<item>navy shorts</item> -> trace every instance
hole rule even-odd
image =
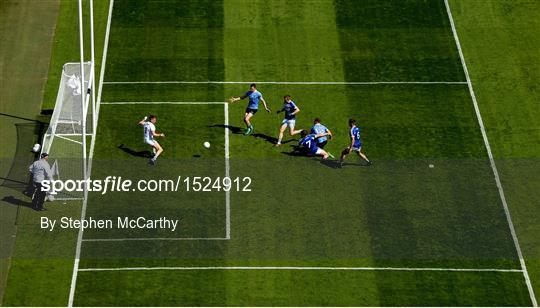
[[[255,115],[257,113],[258,109],[246,108],[245,112],[248,113],[252,113],[250,114]]]
[[[355,152],[360,152],[361,150],[362,144],[357,145],[359,146],[355,145],[351,150]],[[347,155],[348,154],[351,152],[348,147],[343,150],[343,153],[344,151]]]

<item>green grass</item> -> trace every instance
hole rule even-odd
[[[252,177],[252,192],[231,192],[231,239],[226,241],[165,241],[83,242],[80,268],[175,266],[304,266],[381,267],[520,268],[466,84],[415,85],[258,85],[273,110],[279,109],[282,95],[290,93],[302,110],[296,125],[307,128],[317,116],[336,134],[326,149],[337,155],[348,143],[346,120],[353,116],[359,121],[367,155],[376,162],[372,168],[362,167],[358,158],[349,157],[344,169],[336,169],[334,163],[292,154],[293,139],[280,148],[272,147],[281,118],[261,111],[254,117],[255,134],[246,138],[239,133],[245,102],[229,105],[231,176]],[[105,81],[214,80],[247,81],[465,81],[443,1],[274,1],[119,1],[115,2]],[[267,270],[263,271],[190,270],[186,271],[162,271],[78,272],[75,305],[173,305],[390,306],[470,305],[474,306],[531,305],[522,273],[478,272],[322,271]],[[133,179],[174,179],[178,176],[225,176],[223,115],[222,105],[132,105],[101,105],[93,172],[94,179],[112,175]],[[147,193],[90,194],[86,216],[114,219],[125,215],[180,219],[180,228],[174,232],[134,230],[85,230],[84,238],[161,237],[222,237],[225,233],[225,193]],[[247,85],[129,84],[104,84],[103,101],[223,101],[246,90]],[[496,150],[511,205],[537,199],[533,193],[536,178],[525,171],[536,164],[503,160],[522,156],[534,162],[538,153],[518,145],[536,141],[533,126],[526,133],[514,135],[512,144]],[[146,167],[146,150],[137,121],[149,113],[158,115],[157,128],[168,136],[160,141],[166,149],[155,168]],[[531,215],[518,229],[535,274],[535,268],[534,215],[534,205],[518,210],[518,222]],[[492,145],[498,144],[497,106],[486,115],[487,132],[496,131]],[[480,52],[469,62],[476,89],[475,69],[484,58]],[[480,106],[493,100],[482,96],[495,90],[478,86]],[[38,300],[14,300],[20,289],[14,290],[8,303],[27,304]],[[461,3],[456,9],[457,23],[462,19]],[[24,284],[24,276],[14,277],[14,285]],[[465,50],[476,37],[464,37]],[[59,287],[54,298],[66,300]],[[210,150],[202,148],[202,141],[211,141]],[[533,111],[534,101],[526,100],[525,106]],[[500,112],[512,112],[504,105]]]
[[[364,272],[330,272],[322,273],[318,271],[194,271],[171,272],[157,271],[155,272],[128,272],[80,273],[81,282],[79,288],[81,296],[79,300],[87,305],[104,305],[108,306],[129,305],[138,306],[150,303],[157,306],[173,306],[177,305],[196,306],[265,306],[271,303],[277,306],[387,306],[410,305],[435,306],[471,305],[500,306],[508,305],[508,300],[517,296],[528,297],[522,285],[522,278],[517,274],[480,274],[470,273],[464,274],[434,273]],[[503,279],[516,283],[502,287],[493,282]],[[167,288],[148,288],[148,284],[172,286]],[[105,282],[99,285],[92,283],[93,278]],[[452,290],[442,296],[440,290]],[[94,294],[104,294],[98,297]]]

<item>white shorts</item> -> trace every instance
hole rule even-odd
[[[156,142],[154,140],[148,139],[144,139],[144,143],[145,143],[153,147],[154,146]]]
[[[294,129],[295,125],[296,119],[284,119],[281,124],[283,127],[283,125],[287,125],[287,127]]]
[[[322,155],[323,149],[319,148],[317,148],[316,155]]]

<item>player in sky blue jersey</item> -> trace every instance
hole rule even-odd
[[[349,146],[342,151],[340,158],[340,167],[343,166],[343,162],[345,157],[352,151],[356,152],[358,155],[366,161],[368,166],[373,163],[368,159],[366,155],[361,152],[362,144],[360,138],[360,129],[356,125],[356,120],[352,119],[349,119],[350,135],[351,142]]]
[[[325,145],[326,145],[329,138],[331,139],[332,135],[331,131],[325,126],[324,125],[319,122],[321,122],[319,118],[315,118],[314,120],[314,124],[311,129],[310,132],[312,134],[322,134],[326,133],[327,134],[316,139],[317,143],[317,146],[323,149]]]
[[[250,90],[243,95],[239,97],[233,97],[229,99],[230,104],[231,103],[247,98],[249,99],[248,105],[245,111],[244,120],[246,125],[246,129],[243,135],[249,135],[255,130],[250,120],[255,114],[258,110],[260,100],[263,104],[265,109],[268,113],[272,112],[268,109],[266,102],[263,97],[261,93],[256,89],[256,84],[254,83],[250,85]]]
[[[322,136],[324,134],[308,134],[306,130],[302,130],[301,132],[301,136],[302,138],[299,143],[299,146],[306,154],[311,155],[317,155],[322,156],[325,160],[331,155],[328,153],[324,150],[318,147],[316,143],[316,139]]]
[[[302,130],[295,130],[296,115],[300,112],[299,108],[292,100],[290,95],[285,95],[284,98],[283,108],[276,113],[284,112],[285,114],[284,120],[281,123],[278,140],[275,146],[280,146],[285,132],[286,128],[289,127],[289,131],[291,136],[293,136],[300,133]]]

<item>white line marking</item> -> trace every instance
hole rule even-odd
[[[467,84],[467,81],[363,81],[354,82],[338,81],[108,81],[103,84],[119,84],[117,85],[126,84],[248,84],[252,83],[263,84],[298,85],[388,85],[411,84],[427,85],[432,84]]]
[[[81,136],[81,134],[72,134],[68,133],[64,134],[60,133],[62,134],[53,134],[56,136]],[[92,136],[92,134],[88,133],[87,132],[86,136]],[[49,136],[52,134],[47,134],[45,135]]]
[[[477,101],[464,57],[459,39],[449,4],[448,0],[444,0],[452,31],[460,58],[467,82],[481,132],[487,152],[496,183],[503,206],[508,224],[519,259],[524,277],[529,293],[532,305],[536,307],[537,303],[532,285],[529,276],[523,255],[520,246],[505,196],[491,149],[488,138],[483,121]]]
[[[138,105],[136,104],[145,105],[157,105],[161,104],[166,105],[168,104],[173,105],[220,105],[228,103],[226,102],[174,102],[168,101],[170,102],[103,102],[100,104],[105,105]]]
[[[225,126],[224,130],[225,142],[225,177],[230,179],[229,148],[229,119],[228,104],[224,104],[224,124]],[[225,234],[226,239],[231,239],[231,234],[230,200],[230,190],[226,190],[226,230]]]
[[[57,137],[61,139],[62,139],[72,142],[82,145],[82,142],[78,141],[65,137],[61,135],[54,135]]]
[[[523,271],[519,269],[507,269],[485,268],[413,268],[391,267],[321,267],[299,266],[215,266],[213,267],[133,267],[111,268],[91,268],[79,269],[79,271],[84,271],[88,272],[97,271],[142,271],[165,270],[310,270],[333,271],[430,271],[453,272],[503,272],[518,273]]]
[[[209,240],[207,241],[216,240],[228,240],[228,238],[205,238],[201,237],[197,238],[171,238],[161,237],[157,238],[106,238],[82,239],[83,242],[108,242],[131,241],[182,241]]]
[[[99,115],[99,111],[102,89],[105,70],[111,23],[112,19],[112,13],[114,4],[114,0],[110,0],[107,24],[104,42],[104,46],[101,64],[100,79],[98,88],[97,103],[94,117],[96,117],[95,122],[97,126]],[[78,233],[72,277],[68,302],[68,308],[73,306],[77,279],[77,275],[79,268],[80,257],[84,228],[81,226]],[[88,178],[91,174],[92,161],[96,136],[92,139],[89,154]],[[85,218],[87,203],[87,199],[83,200],[81,215],[81,221]]]

